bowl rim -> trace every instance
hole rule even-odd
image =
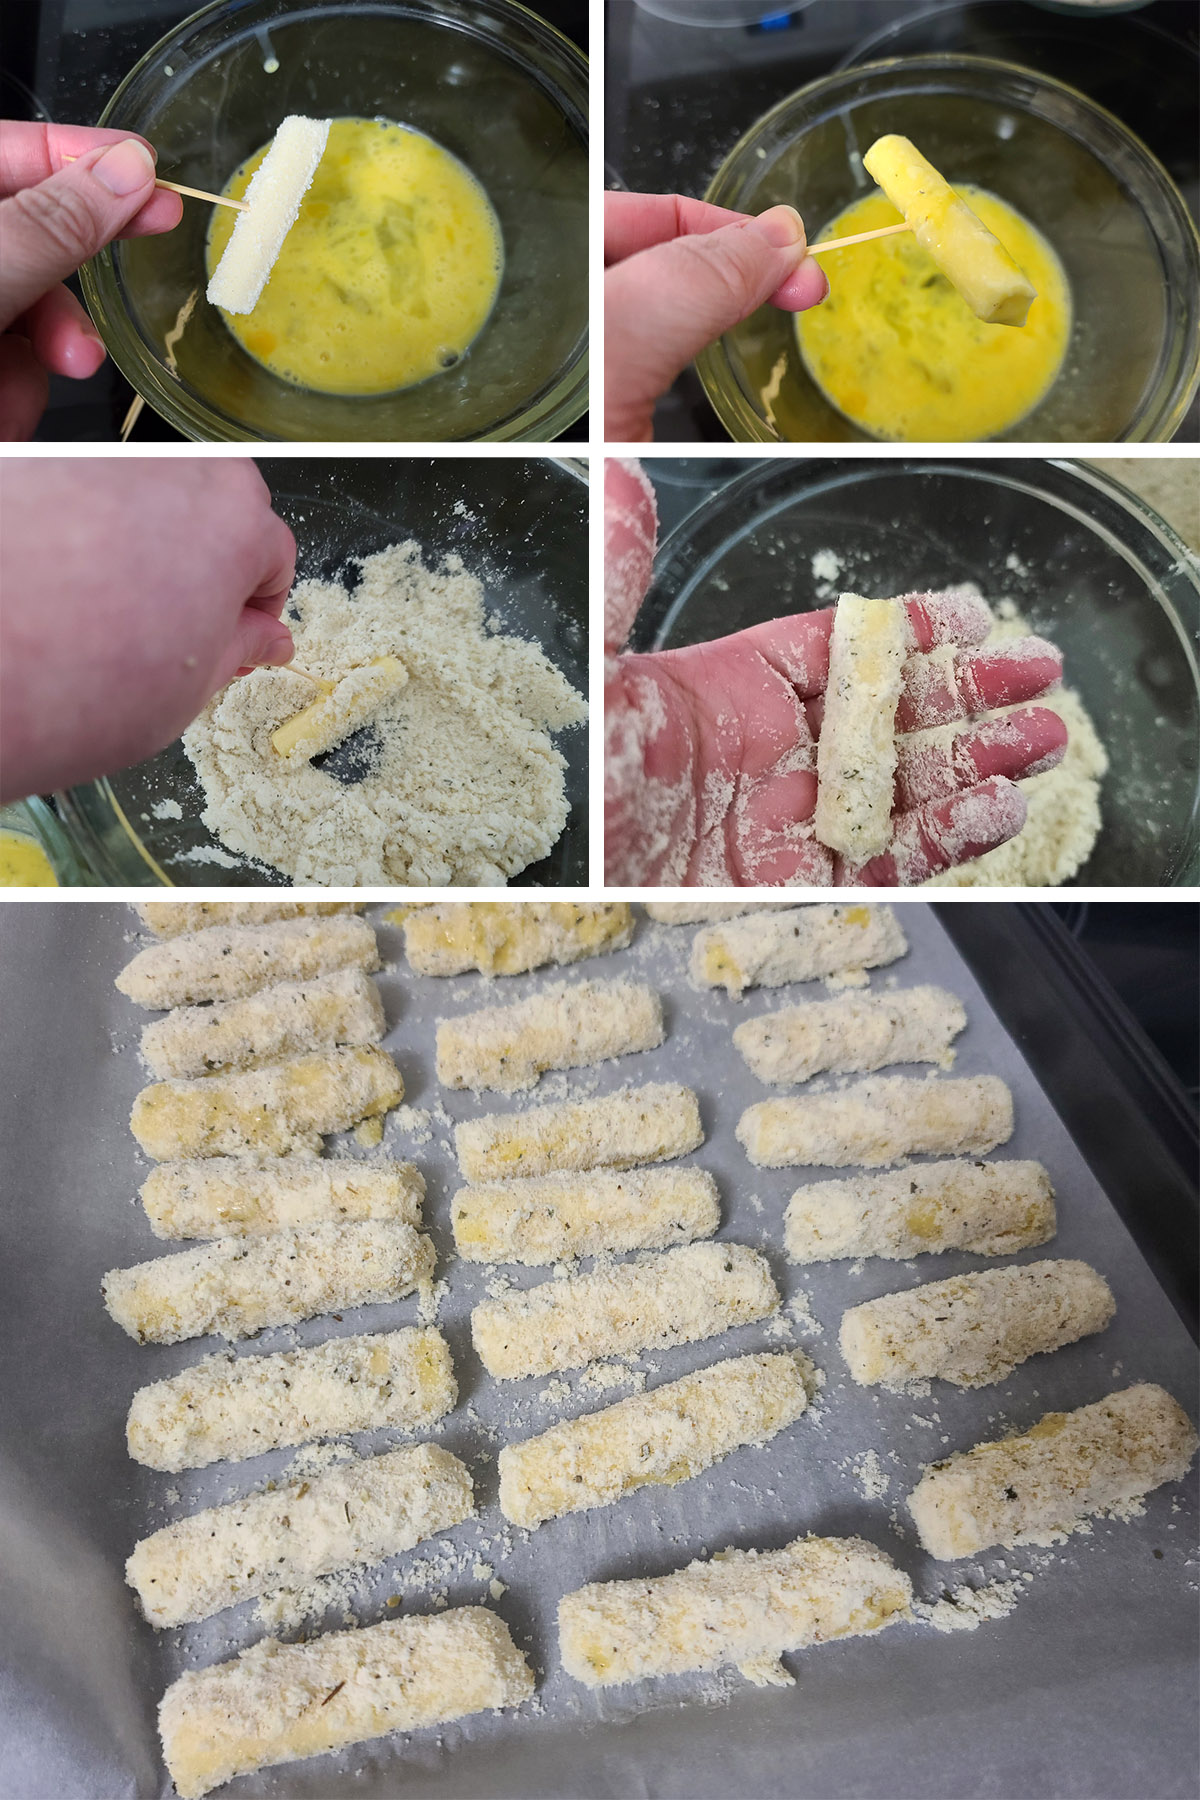
[[[702,196],[708,204],[729,205],[729,196],[722,192],[732,170],[767,126],[804,96],[847,85],[880,72],[915,68],[996,72],[1026,80],[1042,90],[1060,93],[1115,132],[1148,168],[1171,205],[1196,268],[1200,295],[1200,231],[1169,171],[1143,141],[1119,117],[1072,85],[1022,64],[959,52],[928,52],[879,59],[840,67],[794,90],[753,121],[724,158]],[[787,443],[766,424],[748,399],[736,377],[722,383],[724,337],[701,352],[695,365],[708,400],[730,436],[740,427],[735,441]],[[1171,441],[1200,386],[1200,297],[1193,305],[1197,329],[1186,335],[1185,367],[1176,378],[1176,395],[1169,408],[1156,419],[1153,436],[1129,429],[1118,439],[1095,442]],[[1067,126],[1056,121],[1057,129],[1067,131]]]
[[[109,309],[104,288],[110,284],[119,293],[112,246],[107,246],[82,265],[79,274],[86,306],[112,360],[143,403],[150,405],[170,425],[192,442],[304,443],[324,440],[268,437],[216,412],[201,399],[192,408],[181,405],[179,392],[158,360],[146,353],[141,336],[125,306]],[[406,440],[415,443],[545,442],[567,431],[588,410],[590,379],[589,331],[586,324],[566,369],[536,391],[518,414],[509,413],[490,429],[460,436]],[[513,14],[535,39],[542,38],[563,57],[576,81],[583,83],[582,104],[569,95],[569,118],[577,112],[585,151],[590,141],[589,57],[575,42],[521,0],[470,0],[470,4],[493,12],[498,19]],[[129,68],[104,105],[97,125],[108,125],[135,83],[154,60],[168,54],[171,45],[222,12],[234,19],[246,0],[209,0],[165,32]],[[383,11],[408,5],[430,11],[432,25],[440,23],[432,11],[438,0],[358,0]],[[296,13],[338,4],[340,0],[290,0]],[[385,437],[348,440],[356,443],[393,442]]]

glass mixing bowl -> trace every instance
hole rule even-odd
[[[805,459],[759,461],[703,501],[661,545],[652,585],[636,622],[632,648],[647,650],[705,641],[782,615],[830,604],[837,590],[816,576],[832,550],[840,561],[836,588],[886,596],[974,580],[990,601],[1012,600],[1034,630],[1057,644],[1065,655],[1065,683],[1079,692],[1111,759],[1101,792],[1102,830],[1077,885],[1183,885],[1200,880],[1200,561],[1147,505],[1104,473],[1072,462],[995,459]]]
[[[236,167],[271,136],[284,115],[383,117],[412,125],[456,155],[481,181],[502,224],[506,270],[492,316],[467,356],[455,367],[411,388],[376,397],[315,394],[277,379],[242,349],[204,296],[209,205],[185,200],[182,223],[173,233],[113,245],[83,268],[84,296],[114,361],[146,401],[185,436],[200,440],[438,441],[488,439],[553,439],[579,418],[587,406],[587,63],[572,44],[515,0],[219,0],[161,40],[126,77],[103,112],[101,125],[134,129],[156,145],[159,176],[218,193]],[[193,293],[195,306],[176,342],[172,331]]]
[[[510,634],[534,641],[577,690],[587,694],[587,477],[581,465],[552,459],[408,459],[256,458],[271,489],[275,508],[295,532],[298,546],[297,577],[334,577],[350,561],[411,538],[421,545],[427,564],[455,554],[484,582],[486,603]],[[66,830],[97,885],[162,886],[288,885],[286,876],[230,857],[201,822],[203,794],[192,766],[178,741],[150,760],[54,797]],[[556,733],[553,741],[565,758],[569,822],[548,857],[512,878],[515,886],[586,886],[588,879],[588,753],[586,724]],[[181,818],[160,818],[163,802],[176,804]]]
[[[1030,70],[980,57],[929,54],[877,62],[835,73],[791,95],[756,123],[728,156],[704,197],[714,203],[753,214],[782,201],[798,206],[812,237],[852,202],[874,189],[860,156],[880,134],[906,134],[950,181],[980,185],[1010,203],[1044,233],[1066,268],[1073,296],[1073,333],[1063,369],[1041,404],[1002,436],[1007,440],[1068,442],[1167,441],[1178,427],[1200,380],[1200,239],[1179,191],[1151,153],[1117,119],[1070,87]],[[827,402],[802,365],[791,316],[769,306],[760,309],[696,360],[710,402],[733,439],[754,441],[871,441]]]

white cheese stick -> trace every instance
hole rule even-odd
[[[1054,1194],[1047,1172],[1039,1162],[1014,1160],[994,1163],[952,1160],[910,1166],[897,1173],[824,1181],[797,1189],[785,1211],[785,1244],[791,1260],[804,1264],[847,1258],[879,1257],[903,1261],[921,1254],[960,1250],[987,1256],[1007,1255],[1048,1241],[1056,1231]]]
[[[803,1082],[819,1072],[867,1073],[897,1062],[930,1062],[948,1065],[950,1044],[967,1023],[961,1001],[945,990],[931,986],[919,986],[891,993],[845,994],[828,1000],[803,1003],[745,1021],[734,1030],[733,1042],[752,1072],[767,1084]]]
[[[763,903],[759,902],[733,903],[645,902],[645,911],[654,922],[673,925],[711,924],[759,910]]]
[[[891,908],[884,905],[810,903],[800,907],[764,908],[749,916],[697,933],[691,955],[691,978],[701,986],[720,986],[737,999],[747,988],[834,977],[852,979],[866,969],[891,963],[906,953],[908,944]]]
[[[839,596],[830,641],[829,673],[817,752],[818,789],[813,822],[817,839],[859,865],[881,852],[890,840],[896,764],[895,717],[911,635],[905,608],[899,600],[867,598],[849,593]]]
[[[482,1711],[518,1705],[534,1692],[534,1678],[501,1619],[486,1608],[466,1607],[323,1635],[304,1643],[283,1644],[269,1637],[226,1663],[183,1674],[168,1689],[159,1708],[159,1727],[167,1766],[181,1800],[196,1800],[235,1776],[321,1754],[393,1734],[438,1725]]]
[[[1156,1385],[1138,1384],[1068,1413],[1048,1413],[1026,1433],[990,1442],[931,1465],[909,1498],[909,1507],[925,1550],[939,1560],[959,1559],[993,1546],[1051,1542],[1086,1517],[1137,1499],[1158,1486],[1184,1478],[1198,1446],[1197,1435],[1186,1413],[1166,1391]]]
[[[404,1223],[370,1220],[244,1237],[224,1237],[202,1246],[106,1273],[101,1286],[109,1315],[137,1342],[172,1343],[214,1332],[231,1340],[265,1329],[359,1306],[399,1300],[430,1279],[436,1258],[432,1241]]]
[[[207,302],[230,313],[250,314],[260,298],[324,153],[332,121],[287,115],[277,127],[272,143],[245,191],[246,210],[238,214],[232,234],[207,285]]]
[[[247,1155],[167,1162],[153,1169],[141,1189],[141,1200],[154,1234],[161,1239],[216,1238],[227,1235],[243,1236],[324,1223],[365,1219],[388,1219],[414,1226],[420,1225],[426,1183],[413,1163],[291,1156],[263,1159]]]
[[[546,1265],[571,1258],[644,1249],[663,1249],[714,1233],[721,1222],[717,1183],[707,1171],[692,1168],[653,1168],[625,1171],[595,1170],[497,1182],[458,1190],[451,1206],[456,1249],[465,1260],[479,1263],[498,1262]]]
[[[222,902],[155,902],[135,903],[134,909],[142,923],[160,939],[167,939],[213,926],[251,926],[301,918],[332,916],[362,911],[366,902],[336,902],[254,901],[242,903]]]
[[[386,1333],[335,1338],[312,1348],[266,1355],[216,1354],[174,1376],[136,1391],[126,1421],[129,1456],[143,1465],[170,1472],[253,1456],[281,1447],[388,1426],[413,1431],[428,1427],[452,1408],[458,1395],[448,1346],[440,1333],[432,1328],[406,1328]]]
[[[884,1077],[864,1081],[838,1092],[762,1101],[742,1113],[736,1134],[754,1165],[773,1167],[795,1164],[886,1166],[914,1153],[983,1154],[1009,1139],[1013,1128],[1012,1096],[1005,1083],[995,1076],[957,1079],[920,1079]]]
[[[704,1140],[696,1095],[692,1090],[670,1082],[623,1090],[595,1099],[536,1108],[517,1113],[488,1115],[458,1124],[454,1135],[461,1170],[471,1182],[515,1176],[535,1176],[558,1171],[577,1171],[600,1166],[623,1168],[675,1158],[696,1148]]]
[[[153,1084],[138,1093],[129,1124],[142,1149],[156,1162],[255,1151],[273,1155],[321,1148],[322,1134],[347,1129],[365,1118],[381,1115],[403,1099],[403,1083],[389,1055],[373,1045],[319,1052],[236,1073]]]
[[[960,1276],[885,1295],[844,1312],[838,1341],[851,1374],[859,1385],[899,1386],[919,1379],[940,1378],[962,1387],[978,1387],[999,1381],[1030,1356],[1051,1351],[1105,1328],[1115,1314],[1115,1302],[1107,1282],[1085,1262],[1066,1260],[1048,1260]]]
[[[872,1633],[908,1615],[912,1594],[910,1581],[881,1550],[859,1538],[802,1537],[775,1551],[729,1549],[662,1577],[594,1583],[562,1596],[558,1611],[560,1647],[566,1672],[590,1687],[617,1685],[662,1676],[734,1666],[755,1685],[788,1685],[792,1679],[780,1662],[781,1654],[839,1638]]]
[[[396,657],[387,654],[349,671],[330,686],[329,691],[294,714],[272,734],[271,743],[276,753],[295,763],[305,762],[335,747],[368,722],[409,683],[409,671]]]
[[[286,920],[258,926],[213,926],[171,938],[140,951],[114,981],[118,989],[139,1005],[153,1009],[239,999],[267,985],[287,980],[306,981],[341,967],[354,966],[371,972],[380,968],[375,934],[369,923],[353,914],[326,918]]]
[[[157,1629],[200,1620],[252,1597],[299,1589],[327,1573],[377,1564],[475,1515],[472,1478],[462,1461],[437,1446],[424,1444],[340,1464],[309,1480],[289,1483],[185,1517],[139,1541],[126,1563],[126,1581],[137,1593],[143,1615]]]
[[[585,1275],[549,1280],[532,1289],[477,1304],[471,1314],[473,1345],[492,1377],[510,1379],[581,1366],[603,1357],[617,1357],[706,1339],[736,1325],[762,1319],[779,1309],[779,1295],[766,1261],[758,1252],[737,1243],[686,1245],[641,1261],[601,1269]]]
[[[560,902],[434,904],[413,912],[404,919],[405,947],[411,967],[422,975],[448,976],[476,970],[488,976],[518,974],[550,963],[567,964],[626,947],[633,935],[633,914],[626,903],[583,904]]]
[[[204,1006],[177,1009],[142,1028],[141,1053],[152,1073],[159,1078],[186,1078],[323,1048],[379,1042],[385,1031],[384,1013],[377,986],[364,971],[349,966],[308,982],[275,984],[241,999]]]
[[[509,1093],[534,1087],[544,1072],[578,1067],[659,1046],[664,1036],[661,1001],[650,988],[629,981],[584,981],[576,983],[556,983],[516,1004],[486,1008],[440,1022],[437,1029],[437,1076],[444,1085],[454,1088],[489,1089]]]
[[[740,1446],[763,1444],[802,1415],[808,1402],[801,1364],[794,1355],[779,1352],[724,1360],[647,1393],[632,1396],[598,1412],[562,1422],[538,1436],[505,1446],[499,1453],[500,1507],[509,1522],[528,1529],[556,1516],[610,1504],[647,1485],[670,1486],[700,1473]]]

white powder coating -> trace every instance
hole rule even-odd
[[[626,947],[632,940],[634,920],[627,903],[580,904],[565,902],[496,903],[494,902],[435,904],[410,913],[404,920],[406,954],[415,973],[445,977],[475,970],[489,977],[520,974],[547,964],[569,964]]]
[[[333,748],[370,721],[381,708],[408,684],[408,671],[395,657],[376,658],[364,667],[350,670],[333,685],[332,690],[304,708],[277,730],[272,739],[276,752],[294,761],[306,761]]]
[[[796,1164],[885,1166],[917,1153],[983,1154],[1009,1139],[1013,1129],[1012,1095],[1006,1084],[996,1076],[957,1079],[884,1077],[862,1081],[840,1092],[770,1100],[754,1104],[742,1113],[736,1134],[754,1165],[776,1167]]]
[[[430,1426],[452,1408],[458,1395],[448,1345],[436,1329],[420,1327],[331,1340],[313,1348],[261,1356],[214,1355],[176,1376],[143,1387],[134,1396],[126,1424],[129,1456],[146,1466],[170,1472],[253,1456],[276,1448],[388,1426],[413,1431]]]
[[[530,1109],[519,1113],[490,1115],[460,1123],[455,1129],[456,1150],[462,1173],[472,1182],[602,1167],[624,1168],[672,1159],[697,1148],[704,1141],[697,1098],[692,1090],[676,1083],[661,1083],[623,1090],[595,1099]]]
[[[807,1537],[774,1551],[728,1550],[663,1577],[595,1583],[562,1596],[558,1614],[561,1654],[568,1673],[592,1688],[733,1665],[756,1685],[783,1685],[792,1680],[779,1663],[781,1654],[839,1638],[874,1632],[907,1615],[912,1596],[910,1581],[883,1552],[862,1540]]]
[[[734,1044],[753,1073],[769,1085],[803,1081],[820,1072],[866,1073],[896,1062],[931,1062],[947,1065],[951,1042],[967,1023],[961,1002],[946,990],[931,986],[920,986],[894,993],[848,994],[786,1008],[742,1023],[733,1033]]]
[[[672,925],[686,925],[715,923],[739,916],[754,910],[759,903],[739,903],[645,902],[645,909],[648,916],[655,922]]]
[[[999,1381],[1032,1355],[1049,1352],[1103,1329],[1115,1314],[1115,1302],[1107,1282],[1085,1262],[1048,1260],[956,1277],[879,1298],[848,1310],[843,1317],[838,1341],[855,1382],[895,1387],[925,1378],[942,1378],[962,1387],[979,1387]]]
[[[452,559],[436,572],[424,565],[418,545],[407,542],[361,560],[361,580],[353,591],[335,581],[303,580],[292,590],[288,612],[299,665],[330,681],[382,654],[395,656],[409,672],[408,683],[377,709],[363,743],[343,769],[347,781],[309,763],[278,756],[271,735],[311,699],[311,685],[285,669],[259,669],[217,694],[182,740],[205,790],[204,822],[226,846],[267,863],[303,885],[498,885],[547,854],[566,826],[565,761],[548,734],[584,721],[587,705],[535,644],[487,630],[483,584]]]
[[[157,1083],[142,1090],[134,1102],[129,1125],[143,1150],[156,1161],[260,1151],[272,1155],[320,1149],[323,1133],[347,1129],[364,1119],[384,1113],[403,1099],[403,1083],[389,1055],[373,1045],[317,1052],[239,1073]]]
[[[257,901],[241,902],[157,902],[135,903],[135,910],[143,924],[162,940],[216,925],[231,926],[264,924],[300,918],[325,917],[361,910],[362,903],[330,902],[326,903]]]
[[[117,989],[141,1006],[160,1009],[243,998],[262,987],[282,981],[307,981],[342,967],[357,967],[372,973],[380,967],[375,932],[366,921],[351,915],[283,921],[257,926],[211,926],[149,947],[137,954],[116,979]]]
[[[332,121],[290,115],[281,120],[268,151],[245,191],[246,210],[239,213],[229,240],[207,285],[207,301],[237,315],[251,312],[261,296],[325,150]]]
[[[1046,1170],[1039,1162],[1014,1160],[991,1163],[951,1160],[912,1166],[898,1173],[821,1182],[800,1188],[791,1197],[785,1215],[785,1243],[790,1259],[802,1264],[874,1256],[896,1260],[957,1249],[988,1256],[1007,1255],[1048,1241],[1056,1231],[1054,1193]]]
[[[348,967],[308,982],[276,984],[241,999],[206,1006],[177,1009],[142,1029],[141,1054],[153,1074],[163,1078],[188,1078],[227,1068],[239,1068],[258,1061],[295,1055],[313,1048],[376,1043],[384,1036],[385,1018],[378,990],[363,969]]]
[[[248,1598],[298,1588],[328,1573],[376,1564],[474,1515],[472,1478],[462,1462],[438,1446],[421,1445],[344,1463],[313,1479],[293,1482],[188,1516],[139,1541],[126,1564],[126,1580],[138,1595],[143,1615],[157,1629],[200,1620]]]
[[[233,1156],[164,1163],[152,1171],[141,1189],[141,1200],[155,1236],[165,1239],[216,1238],[227,1235],[244,1236],[335,1221],[384,1218],[417,1227],[421,1222],[426,1183],[416,1165],[388,1160],[365,1162],[341,1158]]]
[[[486,1008],[441,1022],[436,1031],[436,1061],[438,1080],[452,1088],[490,1089],[509,1093],[534,1087],[545,1071],[573,1068],[657,1047],[664,1039],[661,1001],[649,987],[629,981],[557,983],[514,1005]]]
[[[795,1355],[767,1353],[722,1361],[651,1391],[635,1395],[593,1414],[563,1422],[539,1436],[504,1447],[499,1454],[500,1504],[505,1517],[521,1527],[533,1527],[552,1517],[612,1503],[646,1485],[670,1486],[696,1475],[742,1445],[762,1445],[805,1412],[807,1396],[802,1363]]]
[[[624,1171],[597,1170],[512,1180],[459,1189],[451,1203],[455,1248],[466,1261],[549,1265],[569,1258],[646,1249],[663,1249],[714,1233],[720,1224],[720,1203],[715,1179],[704,1169],[648,1169]]]
[[[899,601],[842,594],[836,606],[830,642],[829,675],[817,754],[818,788],[813,823],[818,840],[860,865],[881,852],[889,842],[896,766],[895,718],[904,664],[912,642],[905,606]]]
[[[906,953],[908,944],[890,906],[811,903],[793,908],[760,907],[753,915],[697,933],[692,949],[691,976],[701,986],[722,986],[735,998],[752,986],[771,986],[841,975],[891,963]]]
[[[105,1274],[102,1285],[106,1308],[117,1323],[139,1342],[172,1343],[214,1332],[232,1341],[264,1329],[358,1306],[401,1299],[431,1277],[435,1260],[433,1241],[404,1223],[371,1220],[245,1237],[231,1237]]]
[[[181,1800],[195,1800],[235,1776],[393,1734],[436,1725],[482,1711],[517,1705],[534,1693],[534,1678],[503,1622],[485,1607],[466,1607],[325,1635],[306,1643],[285,1645],[269,1637],[228,1662],[182,1675],[167,1689],[158,1713],[165,1760]]]
[[[767,1317],[778,1309],[780,1298],[766,1261],[758,1252],[737,1243],[683,1245],[642,1261],[597,1270],[589,1274],[544,1282],[538,1288],[477,1304],[471,1314],[473,1344],[489,1374],[502,1380],[584,1366],[595,1360],[703,1340],[732,1327]]]
[[[939,1560],[959,1559],[995,1545],[1009,1547],[1022,1542],[1045,1543],[1078,1525],[1086,1516],[1124,1506],[1163,1484],[1184,1478],[1199,1443],[1189,1417],[1169,1394],[1154,1384],[1138,1384],[1068,1413],[1048,1413],[1029,1431],[932,1464],[910,1496],[909,1507],[925,1550]]]

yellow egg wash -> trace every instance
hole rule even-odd
[[[485,324],[500,285],[504,254],[499,225],[484,189],[462,163],[428,137],[406,127],[370,119],[335,119],[317,172],[257,305],[248,315],[223,313],[227,326],[249,354],[280,378],[310,390],[348,395],[376,395],[410,386],[458,363]],[[231,209],[214,207],[206,259],[211,277],[238,217]],[[269,147],[269,143],[240,166],[223,191],[240,199]]]
[[[867,434],[889,441],[981,440],[998,435],[1030,412],[1052,385],[1063,362],[1071,329],[1070,291],[1063,268],[1045,239],[1007,203],[975,186],[957,190],[1029,278],[1037,293],[1022,327],[980,321],[910,232],[834,251],[820,260],[830,279],[830,297],[820,306],[795,316],[803,364],[831,404]],[[898,222],[901,216],[882,194],[873,193],[846,209],[821,233],[822,237],[849,235]]]
[[[44,852],[36,842],[20,833],[0,829],[0,887],[59,886],[52,866]]]

